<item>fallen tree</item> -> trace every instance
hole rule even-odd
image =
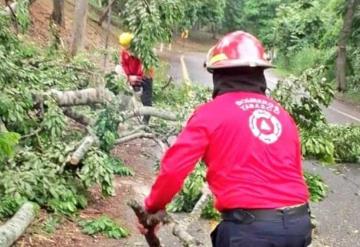
[[[31,223],[34,220],[36,208],[34,204],[29,202],[25,202],[13,217],[4,224],[5,225],[0,226],[0,247],[8,247],[12,245],[23,233],[26,229]]]

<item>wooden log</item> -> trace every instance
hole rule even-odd
[[[5,7],[3,11],[0,12],[0,15],[7,16],[9,16],[13,14],[16,10],[17,2],[14,2],[12,3],[8,6]]]
[[[51,90],[50,93],[51,95],[56,101],[59,106],[68,106],[83,105],[87,105],[99,103],[106,103],[104,102],[113,100],[114,96],[110,91],[104,88],[88,88],[86,89],[70,91],[65,91]]]
[[[151,139],[155,137],[152,133],[138,132],[140,133],[134,133],[127,136],[125,136],[116,140],[115,143],[115,145],[123,144],[123,143],[139,138],[151,138]]]
[[[144,130],[148,127],[144,125],[140,125],[134,128],[134,129],[123,132],[119,134],[119,138],[125,137],[139,132]]]
[[[75,151],[69,158],[68,161],[69,164],[74,165],[74,166],[79,164],[79,163],[90,149],[90,148],[98,142],[98,138],[94,135],[90,135],[92,134],[85,136],[82,141],[78,148]]]
[[[35,218],[35,206],[33,203],[27,202],[22,205],[22,206],[13,217],[4,224],[5,225],[0,226],[0,247],[8,247],[12,245],[23,233]]]
[[[63,109],[64,116],[65,115],[70,118],[81,124],[86,126],[91,124],[91,120],[86,116],[80,113],[79,113],[68,107],[67,107]]]
[[[0,117],[0,132],[7,132],[8,131],[7,128],[1,119]]]
[[[126,115],[126,118],[129,118],[141,116],[148,115],[161,118],[166,120],[175,121],[177,120],[176,115],[166,111],[157,109],[153,107],[144,106],[139,108],[138,108],[131,111],[128,111]]]

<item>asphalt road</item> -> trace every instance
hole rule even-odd
[[[330,167],[326,167],[311,161],[304,161],[303,165],[305,169],[321,176],[329,188],[328,198],[319,203],[312,203],[311,209],[320,225],[316,228],[318,238],[313,241],[313,247],[351,247],[360,246],[360,215],[359,211],[360,201],[360,165],[344,165],[340,164]],[[195,52],[188,52],[183,54],[175,53],[168,56],[171,67],[170,72],[175,80],[179,81],[188,80],[205,86],[212,87],[212,77],[203,66],[206,54]],[[336,100],[324,111],[328,122],[338,124],[360,124],[360,112],[355,108]],[[278,79],[274,75],[269,69],[265,74],[269,88],[273,90]]]

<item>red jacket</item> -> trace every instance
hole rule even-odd
[[[143,77],[144,73],[143,72],[143,67],[141,61],[136,57],[132,55],[126,50],[124,50],[126,49],[122,50],[120,54],[121,56],[121,64],[124,72],[127,76],[134,75],[141,77]]]
[[[307,202],[309,198],[308,190],[303,178],[301,163],[301,151],[297,126],[287,112],[278,104],[265,96],[259,94],[242,92],[233,92],[224,94],[201,106],[195,111],[173,146],[169,148],[162,160],[160,172],[153,186],[150,194],[145,201],[145,207],[150,213],[163,209],[180,189],[187,175],[191,172],[201,157],[207,165],[207,174],[206,178],[210,188],[215,197],[215,206],[219,211],[236,208],[277,208],[299,204]]]
[[[120,51],[121,61],[121,65],[125,74],[128,76],[133,75],[143,78],[145,74],[145,76],[153,78],[154,76],[154,71],[152,68],[148,70],[144,71],[144,68],[142,63],[140,59],[136,57],[126,50],[124,49]]]

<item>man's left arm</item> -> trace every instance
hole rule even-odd
[[[148,212],[154,213],[165,208],[166,204],[170,202],[174,196],[181,188],[185,179],[194,168],[197,163],[204,155],[208,146],[210,133],[205,121],[199,113],[195,113],[190,119],[185,127],[178,137],[175,143],[167,151],[162,160],[159,174],[155,182],[152,187],[150,195],[145,199],[145,207]]]

